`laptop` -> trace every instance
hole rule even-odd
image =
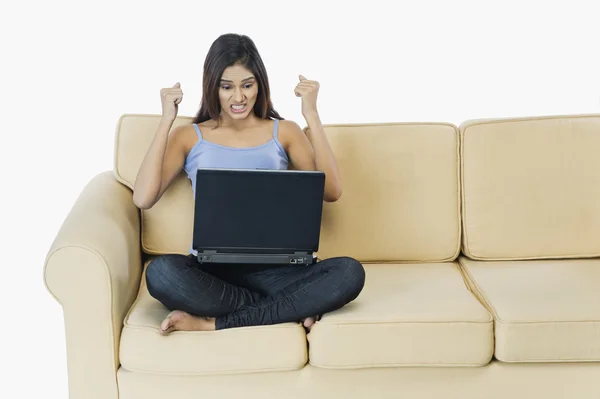
[[[295,264],[314,264],[319,245],[325,181],[325,173],[318,171],[206,168],[199,168],[196,173],[196,190],[194,210],[193,249],[197,251],[197,259],[201,263],[254,264],[274,265]]]

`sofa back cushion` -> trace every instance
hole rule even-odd
[[[461,175],[463,190],[463,252],[472,259],[491,260],[595,257],[600,255],[600,147],[600,115],[572,115],[562,116],[467,121],[460,125],[462,170]]]
[[[419,262],[451,260],[457,258],[460,247],[460,224],[458,151],[458,128],[452,124],[434,123],[411,124],[391,123],[387,124],[337,125],[326,126],[325,130],[338,162],[343,184],[343,195],[337,202],[324,204],[319,257],[352,256],[364,262]],[[154,254],[189,252],[193,229],[193,199],[191,185],[183,172],[151,209],[142,211],[142,244],[144,252]],[[139,168],[156,130],[161,117],[153,115],[124,115],[119,121],[116,138],[115,173],[118,180],[132,189]],[[178,117],[173,127],[193,121],[191,117]]]
[[[141,211],[141,239],[142,249],[145,253],[152,254],[178,253],[187,254],[190,249],[193,230],[193,195],[191,185],[183,170],[158,202],[152,208]],[[115,150],[115,175],[120,182],[133,189],[138,170],[153,139],[161,118],[157,115],[134,115],[128,114],[121,117],[117,126]],[[193,117],[178,117],[173,124],[173,129],[180,125],[192,123]]]
[[[460,247],[458,129],[454,125],[442,123],[388,123],[384,124],[355,124],[326,126],[325,131],[337,160],[341,175],[343,190],[342,196],[337,202],[324,204],[324,209],[319,256],[323,258],[347,255],[365,262],[432,262],[452,260],[458,255]]]

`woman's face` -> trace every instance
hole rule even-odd
[[[219,97],[221,108],[221,116],[227,115],[232,119],[243,119],[247,117],[253,109],[258,95],[258,83],[251,71],[240,65],[236,64],[225,69],[222,75],[219,87]]]

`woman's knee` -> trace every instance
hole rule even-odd
[[[365,283],[366,275],[364,267],[359,261],[351,257],[338,257],[336,260],[337,272],[345,293],[348,302],[356,299],[364,287]]]
[[[353,258],[349,257],[345,257],[346,266],[347,268],[349,277],[347,278],[348,284],[348,289],[352,295],[352,299],[356,298],[364,288],[366,277],[366,273],[363,265],[357,260]]]
[[[157,257],[149,264],[146,270],[146,282],[148,291],[152,297],[160,302],[170,310],[182,310],[197,316],[214,316],[222,313],[223,306],[220,295],[212,290],[203,288],[211,286],[210,280],[203,282],[203,278],[211,278],[195,268],[193,258],[175,254],[170,254]]]
[[[182,268],[177,264],[182,261],[179,259],[180,255],[167,254],[157,257],[151,261],[146,270],[146,285],[151,296],[159,300],[163,300],[168,293],[170,287],[177,286],[174,284],[177,279],[178,270]]]

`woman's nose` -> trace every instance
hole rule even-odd
[[[238,88],[235,92],[234,99],[237,103],[242,102],[244,96],[241,90],[239,89]]]

